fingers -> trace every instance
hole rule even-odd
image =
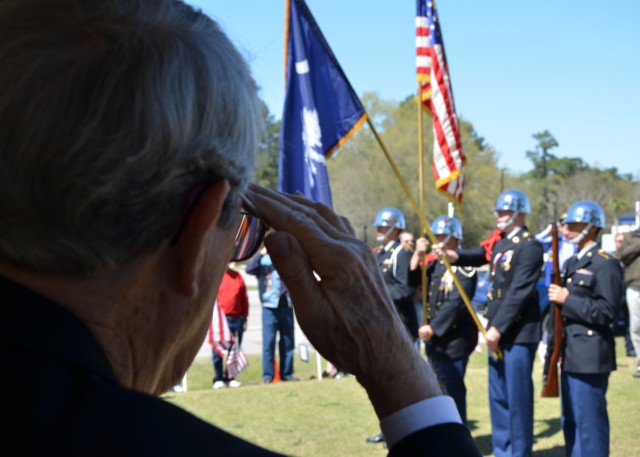
[[[282,194],[257,186],[252,186],[247,194],[261,214],[275,230],[287,232],[295,238],[305,253],[311,269],[317,273],[323,280],[333,278],[339,279],[341,264],[351,261],[370,263],[375,261],[370,248],[364,243],[356,239],[353,234],[353,229],[346,219],[338,215],[324,205],[312,202],[299,196]]]
[[[343,234],[351,235],[353,230],[350,224],[345,225],[345,218],[338,215],[325,205],[307,199],[300,195],[291,195],[273,191],[269,189],[255,185],[251,185],[248,194],[261,212],[261,216],[276,230],[286,230],[294,232],[290,229],[300,228],[300,223],[304,223],[304,215],[330,236],[339,236]],[[289,225],[295,222],[295,226]]]

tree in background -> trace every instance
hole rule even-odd
[[[256,183],[275,190],[277,188],[279,137],[281,121],[276,121],[274,117],[270,112],[266,104],[262,101],[262,109],[264,121],[264,134],[259,147],[255,174],[253,180]]]
[[[544,229],[551,221],[553,208],[560,214],[577,200],[588,199],[597,202],[605,211],[609,224],[615,221],[617,215],[634,209],[634,202],[640,199],[640,183],[630,174],[621,175],[616,168],[602,169],[590,166],[578,157],[561,157],[551,153],[559,144],[548,129],[532,135],[537,142],[533,151],[522,152],[532,161],[533,169],[523,174],[510,173],[497,167],[498,153],[475,130],[471,122],[460,118],[461,139],[466,157],[465,196],[462,209],[455,211],[465,230],[464,246],[475,246],[494,228],[495,220],[491,211],[498,195],[504,189],[516,187],[526,192],[532,202],[532,213],[528,219],[528,227],[535,233]],[[364,127],[328,160],[327,164],[335,210],[350,219],[357,236],[373,245],[375,242],[371,226],[374,216],[381,208],[391,206],[399,208],[406,216],[408,228],[416,234],[420,234],[420,222],[375,138],[368,127]],[[412,95],[400,103],[383,100],[374,93],[366,93],[360,98],[385,145],[413,194],[414,200],[419,201],[417,100]],[[277,185],[278,148],[280,125],[263,102],[265,134],[260,146],[254,182],[275,189]],[[430,128],[424,128],[425,155],[425,218],[429,221],[447,212],[448,198],[436,191],[432,169],[432,132]],[[432,121],[426,116],[425,124]]]
[[[329,161],[328,166],[335,210],[350,219],[358,237],[374,244],[373,236],[366,236],[375,215],[381,208],[392,206],[402,210],[407,220],[408,229],[418,236],[421,229],[419,220],[383,153],[369,129],[364,128]],[[495,178],[498,174],[495,151],[485,143],[484,139],[478,136],[469,122],[460,119],[461,140],[468,161],[463,208],[455,213],[465,227],[465,245],[474,245],[484,238],[493,227],[494,222],[491,212],[495,199],[500,192],[499,183]],[[363,95],[362,100],[392,158],[411,191],[415,200],[419,202],[419,173],[417,109],[416,97],[409,97],[399,104],[382,101],[373,92]],[[425,169],[425,217],[428,222],[440,215],[447,213],[447,205],[450,200],[436,190],[432,168],[431,146],[426,146]],[[424,129],[424,145],[433,145],[431,129]],[[428,116],[424,122],[431,122]]]

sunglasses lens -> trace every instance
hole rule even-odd
[[[246,260],[255,254],[262,242],[266,231],[264,226],[258,218],[248,214],[242,214],[242,216],[236,236],[235,241],[236,246],[232,261],[241,261]]]

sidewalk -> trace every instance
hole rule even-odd
[[[244,273],[244,267],[236,269],[241,273],[246,285],[249,299],[249,312],[247,329],[243,335],[243,341],[242,348],[246,354],[262,354],[262,310],[257,288],[257,280],[255,276]],[[310,351],[312,347],[300,328],[296,319],[295,324],[295,337],[296,353],[300,343],[308,344]],[[212,355],[210,346],[206,337],[196,357],[197,358],[205,357],[210,359]]]

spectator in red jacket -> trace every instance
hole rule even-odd
[[[219,289],[217,298],[219,305],[226,316],[230,330],[233,334],[237,345],[241,346],[243,333],[246,329],[249,309],[249,304],[248,297],[244,280],[240,273],[229,266],[224,275]],[[213,382],[213,388],[216,389],[227,387],[237,387],[242,386],[240,382],[230,377],[223,370],[223,358],[214,350],[212,349],[214,370],[215,374]]]

